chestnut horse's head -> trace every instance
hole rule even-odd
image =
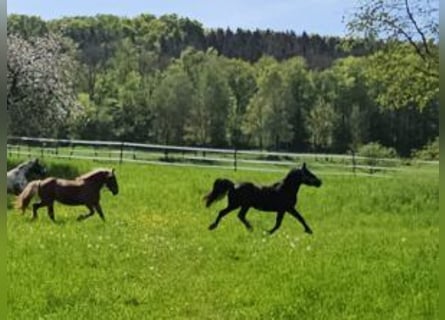
[[[115,174],[115,170],[113,167],[108,173],[106,176],[105,180],[105,184],[110,191],[111,191],[113,195],[117,195],[119,191],[117,180]]]
[[[112,169],[97,169],[80,176],[75,179],[80,179],[86,181],[93,182],[99,189],[104,185],[111,191],[113,195],[118,195],[119,190],[114,168]]]

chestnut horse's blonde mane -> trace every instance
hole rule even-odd
[[[92,177],[98,175],[96,174],[106,173],[111,174],[113,173],[112,169],[95,169],[80,176],[75,179],[86,180]]]

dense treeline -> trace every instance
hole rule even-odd
[[[418,99],[407,98],[396,105],[381,98],[387,88],[378,78],[374,67],[385,46],[383,42],[344,39],[286,32],[235,30],[208,30],[196,21],[171,15],[159,17],[145,14],[131,19],[102,14],[94,17],[71,17],[43,22],[39,17],[12,15],[8,16],[8,105],[11,110],[10,134],[41,135],[90,139],[119,140],[172,144],[302,151],[346,152],[373,141],[396,149],[399,154],[406,156],[433,140],[438,134],[438,100],[435,91]],[[44,43],[48,52],[57,53],[53,68],[60,66],[60,71],[53,70],[55,81],[24,72],[24,65],[36,59],[33,49]],[[407,50],[406,60],[415,67],[423,63]],[[63,88],[41,89],[60,81],[67,85]],[[403,75],[414,83],[421,81],[418,74]],[[34,99],[45,92],[59,99]],[[44,126],[39,126],[45,113],[52,115]],[[68,100],[60,104],[60,91]],[[67,79],[67,70],[71,70],[71,78]]]

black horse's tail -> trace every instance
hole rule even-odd
[[[221,199],[226,195],[228,191],[232,190],[234,187],[234,183],[231,181],[227,179],[216,179],[214,183],[213,188],[207,195],[205,195],[203,199],[204,199],[206,203],[206,207],[208,207],[214,202]]]

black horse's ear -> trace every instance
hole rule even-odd
[[[304,161],[302,167],[304,169],[306,169],[306,163]]]

